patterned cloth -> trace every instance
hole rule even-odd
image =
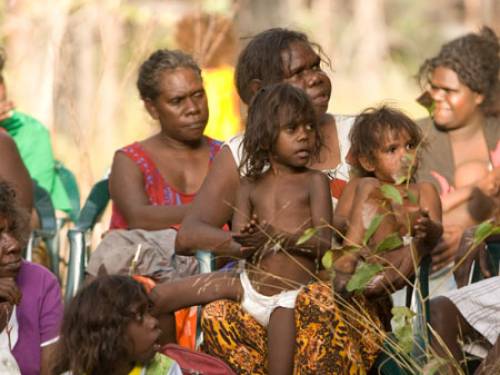
[[[149,199],[150,205],[163,206],[189,204],[194,198],[195,194],[185,194],[177,190],[164,179],[159,170],[151,158],[138,141],[117,151],[122,152],[137,164],[144,178],[144,185],[145,191]],[[110,229],[128,229],[127,221],[119,211],[118,207],[113,203],[113,211],[110,225]],[[210,149],[210,163],[221,147],[221,142],[205,137],[208,142]]]
[[[483,280],[456,290],[451,291],[444,295],[454,303],[462,315],[471,326],[493,345],[500,336],[500,276]],[[472,342],[465,345],[464,349],[470,353],[483,358],[486,357],[488,350],[481,342]]]
[[[306,286],[297,298],[295,313],[297,336],[296,334],[294,374],[366,374],[378,355],[384,336],[379,314],[378,307],[361,298],[352,301],[348,307],[336,304],[330,287],[323,283],[316,283]],[[203,311],[201,323],[204,336],[203,350],[207,353],[220,358],[230,365],[237,374],[267,374],[267,334],[265,328],[242,310],[239,303],[227,300],[220,300],[206,305]]]

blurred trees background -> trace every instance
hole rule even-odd
[[[500,1],[488,0],[241,0],[54,0],[48,2],[35,0],[4,0],[0,7],[2,41],[8,55],[5,73],[10,96],[20,109],[38,118],[50,128],[57,157],[78,174],[84,197],[89,186],[108,169],[115,149],[133,140],[141,139],[154,129],[143,108],[135,87],[137,67],[156,48],[176,48],[175,24],[186,15],[202,11],[220,13],[234,19],[238,48],[245,42],[244,38],[270,27],[281,26],[302,30],[322,46],[331,63],[330,74],[334,85],[330,111],[341,113],[354,113],[385,100],[397,105],[416,117],[426,115],[414,101],[420,91],[413,77],[424,59],[434,54],[443,42],[468,31],[477,31],[482,24],[487,24],[500,31]],[[195,42],[202,52],[208,50],[202,34]]]

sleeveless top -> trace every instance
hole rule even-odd
[[[124,147],[116,152],[122,152],[132,160],[138,167],[143,175],[144,189],[151,205],[158,206],[180,205],[190,203],[196,194],[186,194],[177,190],[164,179],[156,165],[139,142],[135,142],[130,145]],[[113,202],[112,209],[112,215],[110,225],[110,229],[128,229],[128,224],[116,205]],[[209,145],[209,162],[211,163],[213,159],[220,149],[222,143],[208,137],[205,137]]]
[[[350,148],[349,132],[353,125],[354,124],[355,116],[345,115],[334,115],[337,131],[340,153],[340,163],[334,168],[323,170],[321,171],[326,174],[330,181],[330,188],[334,207],[344,188],[350,178],[350,166],[347,159]],[[224,145],[229,147],[235,162],[238,167],[241,162],[243,154],[243,146],[242,148],[243,135],[240,134],[227,141]],[[244,174],[244,169],[241,173]]]

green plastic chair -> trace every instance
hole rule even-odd
[[[80,211],[80,193],[77,181],[75,175],[59,161],[55,161],[55,167],[56,173],[60,180],[63,186],[68,197],[70,203],[71,209],[68,213],[68,216],[71,221],[75,223],[78,219]]]
[[[45,243],[48,253],[51,265],[51,270],[58,278],[59,276],[58,267],[59,265],[59,261],[57,233],[58,230],[55,212],[49,193],[34,180],[33,181],[33,203],[39,219],[40,227],[32,231],[23,255],[26,260],[31,261],[33,260],[33,250],[39,240]]]
[[[88,264],[88,260],[90,256],[90,249],[86,237],[93,229],[95,225],[99,220],[107,206],[110,199],[108,178],[104,178],[93,186],[89,195],[82,208],[78,219],[74,228],[68,230],[68,235],[70,246],[70,254],[68,268],[65,297],[65,301],[69,302],[82,284],[85,277],[85,270]],[[215,268],[215,262],[211,253],[207,251],[197,251],[196,256],[200,265],[200,272],[212,272]]]
[[[69,302],[83,282],[90,252],[86,236],[92,230],[104,211],[109,201],[108,178],[105,178],[95,184],[92,189],[80,212],[74,228],[69,229],[68,234],[70,249],[65,296],[65,301]]]

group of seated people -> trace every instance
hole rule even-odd
[[[494,32],[485,26],[479,33],[471,33],[444,44],[437,55],[423,62],[418,75],[426,90],[419,100],[429,111],[429,118],[417,123],[397,109],[384,105],[364,110],[356,116],[333,115],[327,112],[333,86],[322,67],[321,49],[300,32],[278,28],[266,30],[253,37],[239,55],[235,73],[236,90],[248,108],[244,133],[222,143],[203,135],[209,114],[200,67],[184,52],[162,49],[153,53],[139,68],[137,86],[147,113],[160,124],[157,134],[131,144],[115,152],[109,182],[113,208],[110,231],[90,260],[88,281],[63,312],[58,281],[45,268],[20,259],[27,232],[26,211],[32,206],[29,177],[10,137],[0,131],[0,151],[13,162],[0,165],[0,203],[0,354],[9,358],[12,371],[24,374],[180,374],[182,370],[173,359],[161,354],[163,344],[175,341],[179,309],[201,305],[202,351],[225,362],[235,374],[366,374],[372,370],[389,330],[392,304],[390,294],[408,284],[422,258],[431,256],[433,272],[449,269],[451,275],[465,232],[497,214],[500,179],[500,126],[496,114],[499,90],[500,44]],[[499,276],[449,292],[431,301],[431,356],[443,358],[439,373],[459,373],[465,355],[460,343],[468,337],[482,348],[473,352],[485,359],[476,373],[490,374],[498,359],[500,326],[497,315]],[[144,259],[145,248],[154,243],[171,255],[169,267],[180,268],[200,249],[212,252],[219,270],[205,274],[190,272],[161,273],[165,260]],[[142,239],[125,255],[113,235]],[[485,256],[471,245],[466,257]],[[130,258],[118,273],[111,266]]]

